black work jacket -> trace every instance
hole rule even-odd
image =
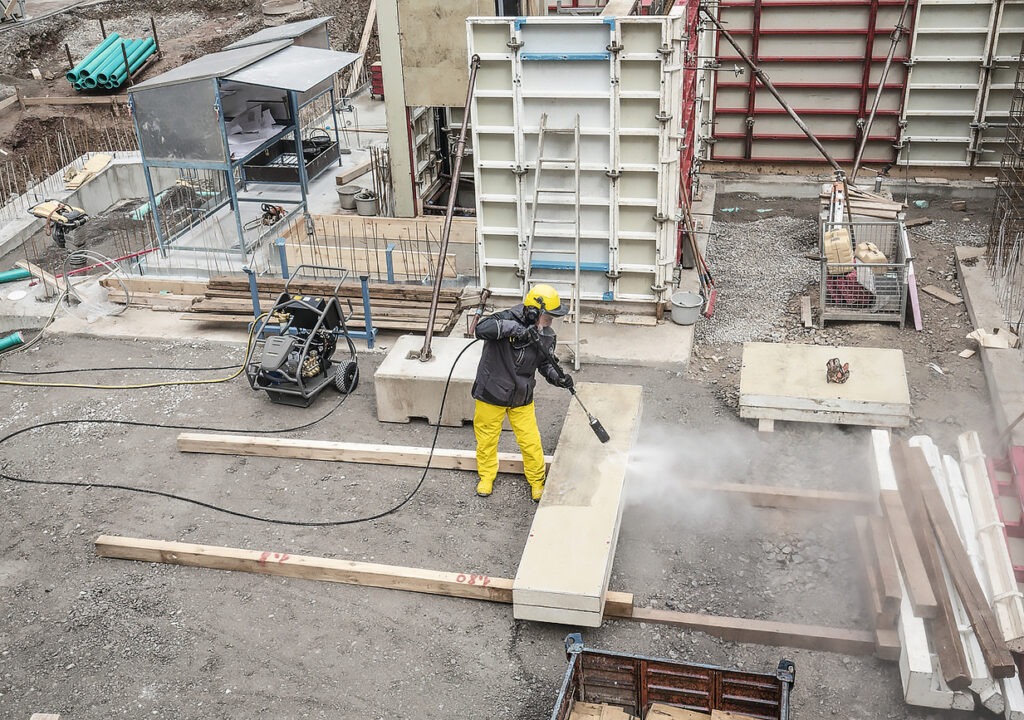
[[[472,398],[491,404],[506,407],[520,407],[532,402],[536,380],[535,374],[538,369],[549,383],[555,384],[560,376],[557,370],[527,339],[513,340],[511,336],[520,333],[525,325],[523,304],[519,304],[513,308],[495,313],[479,320],[475,332],[476,337],[485,341],[472,390]],[[554,333],[540,335],[540,341],[549,352],[553,354],[557,339]]]

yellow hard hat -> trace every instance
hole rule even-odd
[[[539,284],[532,287],[527,294],[523,302],[524,306],[535,307],[550,315],[558,317],[563,316],[567,313],[568,309],[561,301],[558,293],[552,286],[545,284]]]

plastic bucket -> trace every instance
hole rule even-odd
[[[363,216],[375,216],[378,210],[377,201],[377,197],[374,192],[364,191],[355,196],[355,204],[358,215]]]
[[[354,185],[344,185],[337,188],[337,191],[341,208],[347,210],[356,210],[356,197],[359,193],[363,192],[364,188]]]
[[[698,294],[690,292],[676,292],[671,297],[671,318],[674,323],[681,325],[692,325],[697,321],[700,315],[703,304],[703,298]]]

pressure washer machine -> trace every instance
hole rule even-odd
[[[271,310],[258,321],[254,333],[255,340],[246,364],[246,375],[253,390],[265,390],[273,402],[303,407],[308,407],[322,390],[332,383],[343,394],[352,393],[358,385],[359,373],[355,347],[349,334],[338,296],[338,288],[347,276],[346,269],[301,264],[289,278]],[[306,270],[338,271],[341,275],[330,298],[292,292],[292,282]],[[339,338],[345,339],[349,355],[347,360],[339,361],[334,358]],[[349,303],[349,317],[353,314]]]

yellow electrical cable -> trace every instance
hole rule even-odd
[[[263,313],[255,318],[250,328],[247,340],[247,348],[244,361],[236,371],[228,377],[198,380],[168,381],[127,385],[101,385],[70,383],[48,383],[21,381],[0,380],[0,385],[7,385],[33,387],[71,388],[92,389],[142,389],[168,386],[216,384],[233,380],[243,372],[249,359],[252,349],[255,330],[260,321],[270,313]]]

